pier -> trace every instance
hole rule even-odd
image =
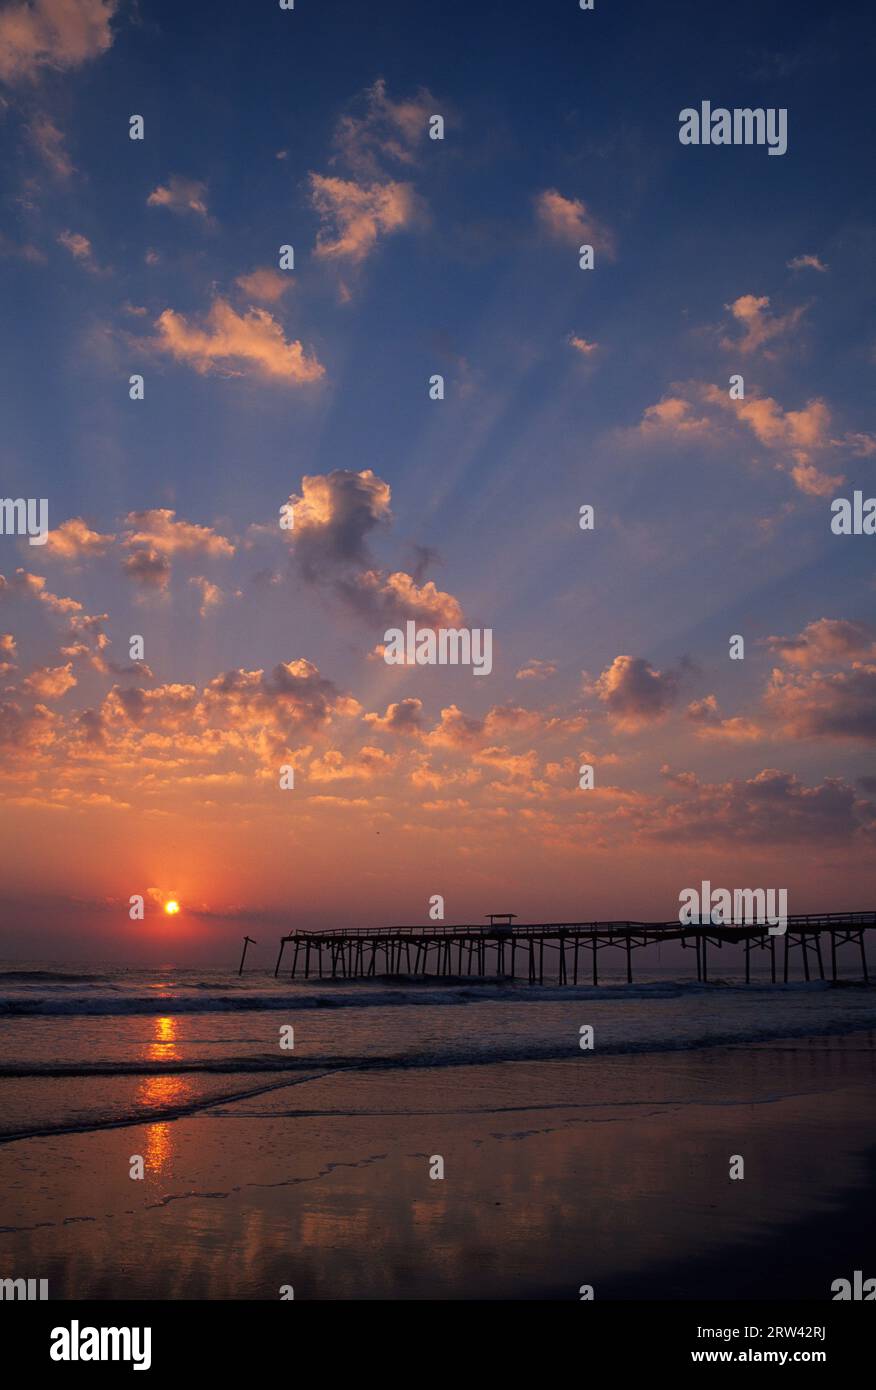
[[[766,952],[771,983],[788,982],[796,961],[795,978],[833,980],[854,978],[869,983],[864,931],[876,928],[876,912],[862,912],[789,915],[785,933],[772,935],[766,925],[680,925],[678,921],[662,922],[609,921],[513,924],[513,914],[491,914],[486,925],[426,925],[298,931],[282,936],[274,975],[278,977],[287,947],[293,948],[290,978],[487,978],[543,984],[546,973],[557,984],[599,983],[599,952],[620,952],[628,983],[633,984],[633,952],[644,947],[676,942],[691,952],[697,980],[707,983],[714,952],[732,948],[744,952],[745,983],[750,983],[752,952]],[[852,966],[853,976],[839,972]]]

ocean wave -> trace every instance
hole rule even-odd
[[[188,993],[110,989],[104,995],[96,991],[87,993],[41,994],[26,991],[0,993],[0,1017],[72,1015],[147,1015],[350,1009],[422,1006],[460,1006],[497,1002],[532,1004],[577,1001],[624,1002],[722,996],[737,993],[749,998],[759,992],[774,997],[805,991],[809,993],[833,990],[865,990],[869,987],[845,982],[835,985],[830,982],[749,985],[720,981],[703,984],[679,981],[591,986],[509,984],[501,981],[461,984],[448,979],[446,983],[405,981],[384,985],[370,981],[358,987],[333,983],[323,987],[299,985],[288,989],[230,992],[226,985],[220,990]]]
[[[323,1073],[353,1070],[392,1070],[490,1065],[498,1063],[549,1062],[580,1059],[577,1039],[549,1040],[478,1038],[469,1035],[416,1051],[364,1054],[306,1053],[293,1058],[272,1053],[217,1057],[158,1059],[56,1060],[0,1063],[0,1079],[125,1078],[191,1074],[195,1075],[288,1074],[291,1085],[296,1073],[317,1070]],[[780,1018],[743,1028],[717,1024],[707,1030],[705,1023],[681,1035],[660,1034],[602,1040],[598,1056],[667,1053],[716,1048],[742,1048],[778,1040],[834,1036],[873,1031],[876,1020],[869,1023],[857,1018],[846,1019],[801,1017],[795,1020]]]

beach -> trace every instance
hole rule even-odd
[[[4,983],[0,1029],[0,1266],[10,1275],[48,1278],[52,1299],[578,1299],[588,1285],[596,1298],[828,1298],[830,1282],[866,1266],[874,1233],[867,1195],[876,1136],[871,1100],[874,1071],[874,991],[866,987],[694,985],[667,980],[598,990],[389,983],[284,986],[267,977],[197,979],[185,972],[97,972],[88,980],[67,969]],[[294,1025],[294,1049],[280,1048],[280,1028]],[[595,1029],[592,1051],[578,1045],[584,1024]],[[729,1178],[733,1156],[744,1159],[744,1179]],[[143,1159],[143,1180],[130,1177],[135,1157]]]

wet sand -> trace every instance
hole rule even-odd
[[[580,1285],[591,1284],[597,1298],[829,1298],[832,1280],[872,1266],[874,1223],[869,1197],[876,1126],[872,1102],[876,1036],[859,1032],[847,1036],[630,1056],[319,1074],[247,1099],[221,1102],[188,1118],[22,1140],[0,1146],[0,1264],[5,1275],[48,1277],[54,1299],[277,1299],[284,1284],[304,1299],[577,1299]],[[139,1183],[128,1177],[130,1157],[143,1155],[147,1176]],[[744,1180],[728,1177],[732,1155],[744,1158]],[[444,1161],[444,1179],[429,1177],[437,1156]],[[148,1081],[173,1091],[172,1075]]]

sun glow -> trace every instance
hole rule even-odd
[[[178,901],[174,899],[170,899],[164,903],[164,910],[167,915],[176,915],[180,910],[180,905]]]

